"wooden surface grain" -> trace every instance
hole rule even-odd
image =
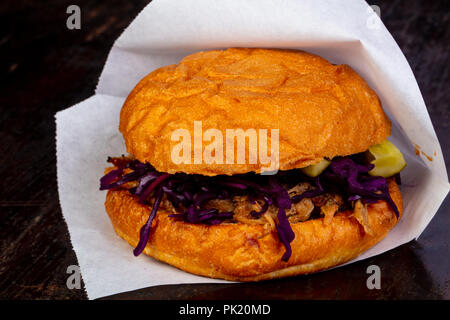
[[[76,256],[71,246],[67,228],[61,213],[57,194],[54,114],[92,95],[108,53],[114,41],[149,1],[76,1],[82,12],[82,30],[67,30],[66,25],[66,9],[73,1],[59,1],[3,0],[0,4],[0,107],[0,165],[0,299],[87,299],[84,289],[67,289],[67,266],[77,264]],[[154,287],[115,295],[109,299],[368,299],[450,299],[450,253],[449,240],[450,218],[449,214],[450,202],[447,198],[430,224],[419,239],[378,256],[354,264],[313,275],[259,283],[235,284],[203,284]],[[415,74],[442,147],[448,171],[450,162],[449,60],[448,56],[450,40],[448,1],[372,1],[381,8],[381,17],[403,51]],[[373,263],[381,267],[382,274],[382,290],[368,290],[366,286],[366,268]]]

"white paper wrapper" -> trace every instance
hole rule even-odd
[[[209,282],[225,282],[188,274],[144,255],[134,257],[130,246],[116,235],[104,209],[105,192],[99,191],[99,179],[103,174],[107,156],[117,156],[126,152],[122,137],[118,130],[120,109],[128,93],[141,78],[158,67],[179,62],[182,57],[196,51],[232,47],[264,47],[301,49],[318,54],[336,64],[348,64],[363,76],[380,97],[384,108],[393,123],[391,140],[403,151],[408,165],[402,174],[405,209],[404,217],[383,241],[357,259],[364,259],[391,249],[418,237],[433,217],[449,190],[446,170],[440,146],[412,71],[396,43],[379,19],[364,1],[266,1],[156,0],[144,9],[114,44],[102,73],[95,95],[72,107],[56,114],[57,132],[57,170],[59,194],[62,211],[68,226],[73,246],[77,255],[88,296],[94,298],[154,285]],[[433,157],[431,162],[423,155],[419,158],[414,151],[417,144],[425,154]]]

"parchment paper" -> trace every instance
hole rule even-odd
[[[146,7],[116,41],[108,57],[94,96],[74,106],[56,114],[57,134],[57,169],[59,196],[63,215],[67,223],[73,247],[77,255],[88,297],[95,298],[154,285],[209,282],[225,282],[192,275],[143,255],[134,257],[130,246],[116,235],[104,209],[105,192],[99,191],[99,179],[103,174],[107,156],[118,156],[126,152],[122,137],[118,131],[119,113],[126,96],[139,80],[157,67],[178,62],[184,56],[196,51],[232,47],[262,47],[302,49],[320,55],[336,64],[346,63],[362,75],[379,96],[385,110],[393,123],[391,140],[402,150],[408,164],[402,174],[405,209],[404,217],[383,241],[357,259],[364,259],[384,252],[418,237],[433,217],[449,190],[448,178],[440,146],[415,78],[403,54],[380,20],[364,1],[271,1],[253,0],[247,1],[183,0],[155,0]],[[414,153],[416,144],[425,153],[418,156]]]

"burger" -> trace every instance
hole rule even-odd
[[[391,125],[376,94],[362,78],[347,65],[335,65],[320,57],[303,51],[253,48],[231,48],[194,53],[182,59],[179,64],[166,66],[153,71],[141,80],[130,93],[121,109],[119,130],[123,135],[128,154],[108,158],[109,165],[100,181],[100,190],[107,190],[105,207],[116,233],[134,247],[134,256],[143,253],[187,272],[202,276],[238,281],[256,281],[312,273],[342,264],[356,257],[382,240],[401,218],[403,207],[400,189],[400,171],[407,165],[401,153],[389,139]]]

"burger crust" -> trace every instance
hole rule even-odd
[[[344,263],[356,257],[380,241],[398,222],[394,212],[383,200],[377,203],[368,205],[368,215],[372,231],[371,235],[365,233],[364,229],[352,215],[351,211],[342,212],[334,216],[331,223],[326,225],[323,218],[291,224],[296,237],[291,244],[292,254],[288,262],[283,262],[281,258],[285,250],[275,231],[269,232],[261,225],[253,225],[241,223],[224,223],[217,225],[192,224],[169,217],[169,212],[160,209],[154,218],[150,238],[143,253],[183,270],[198,275],[236,281],[257,281],[311,273],[330,268]],[[135,248],[139,240],[139,231],[148,218],[151,207],[138,203],[135,197],[126,190],[110,190],[107,195],[105,206],[116,233]],[[398,185],[394,181],[389,180],[389,191],[400,212],[400,217],[403,211],[402,198]]]
[[[391,124],[383,111],[377,95],[360,76],[347,65],[334,65],[319,56],[300,51],[269,49],[230,48],[232,49],[200,52],[187,56],[177,65],[170,65],[157,69],[142,79],[130,93],[121,111],[120,126],[128,151],[142,162],[150,162],[158,171],[172,173],[181,172],[206,175],[233,174],[261,171],[262,163],[250,164],[246,155],[245,164],[225,164],[209,163],[193,164],[193,150],[190,164],[175,164],[171,157],[172,148],[180,142],[171,140],[173,130],[184,129],[189,131],[193,143],[194,131],[194,121],[201,121],[203,134],[208,129],[219,129],[225,138],[226,129],[269,129],[279,129],[279,170],[285,170],[304,167],[318,162],[325,157],[330,158],[363,152],[372,145],[383,142],[390,133]],[[203,142],[202,151],[211,142]]]

